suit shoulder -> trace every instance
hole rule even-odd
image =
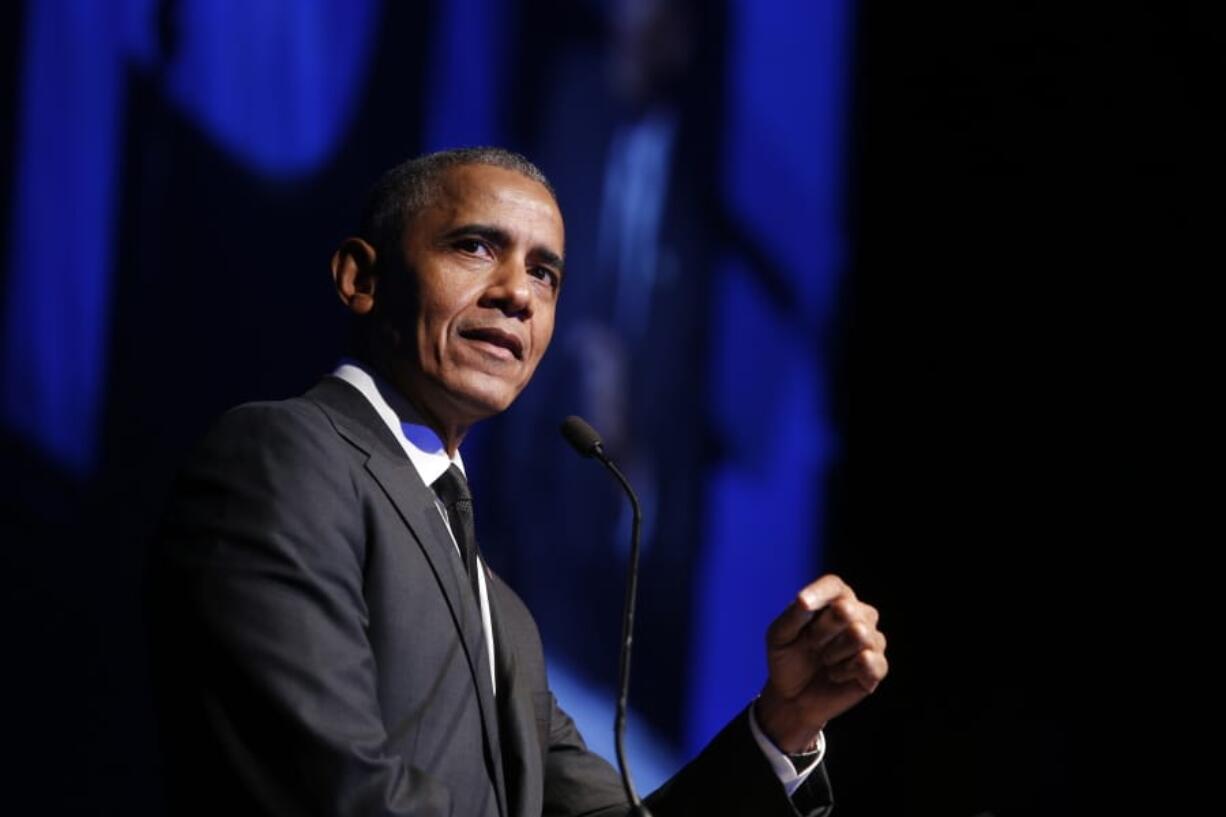
[[[229,492],[243,487],[266,497],[305,495],[315,488],[326,489],[336,495],[351,496],[355,494],[353,472],[359,465],[352,448],[337,431],[324,411],[310,400],[298,397],[280,401],[247,403],[228,410],[214,423],[181,468],[176,482],[179,493],[210,487]]]
[[[300,396],[282,400],[249,402],[232,407],[219,417],[209,432],[209,437],[222,432],[233,432],[267,428],[271,429],[280,428],[304,430],[316,427],[322,428],[331,425],[326,416],[316,404],[304,397]]]
[[[287,400],[251,402],[233,407],[220,416],[205,435],[197,449],[197,456],[213,451],[223,450],[237,452],[272,448],[288,450],[311,449],[335,446],[340,442],[330,419],[318,405],[303,397],[294,397]]]
[[[265,533],[292,530],[307,524],[336,531],[344,528],[344,540],[356,542],[361,524],[356,480],[360,464],[321,408],[301,397],[280,401],[242,404],[222,414],[179,471],[166,509],[164,528],[167,533],[181,538],[229,531],[227,527],[249,525]],[[316,541],[310,536],[301,536],[305,548]],[[254,533],[243,541],[259,537]]]

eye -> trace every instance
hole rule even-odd
[[[453,246],[461,252],[474,255],[486,256],[492,254],[489,246],[481,239],[470,237],[457,239]]]
[[[556,271],[548,267],[539,266],[531,268],[530,273],[541,280],[547,281],[552,289],[557,289],[560,282],[560,277]]]

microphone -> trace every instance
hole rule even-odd
[[[627,715],[631,658],[640,548],[641,511],[638,498],[626,478],[604,451],[600,435],[582,418],[573,415],[566,418],[561,425],[561,433],[572,447],[585,458],[596,458],[612,473],[629,497],[633,512],[630,557],[627,570],[626,590],[623,614],[615,727],[615,748],[624,789],[632,808],[630,814],[642,817],[651,817],[650,812],[642,802],[634,786],[625,756],[624,737]]]
[[[566,418],[561,425],[561,432],[565,438],[578,453],[586,458],[597,456],[604,460],[606,459],[599,434],[585,421],[580,417],[572,415]]]

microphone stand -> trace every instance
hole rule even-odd
[[[625,754],[624,737],[627,718],[631,660],[640,550],[640,534],[642,517],[640,503],[628,480],[604,451],[599,435],[581,418],[570,416],[562,425],[562,434],[582,456],[596,458],[613,474],[630,500],[633,513],[630,556],[628,564],[622,626],[622,638],[619,662],[619,679],[615,723],[615,750],[625,792],[631,806],[630,817],[652,817],[650,812],[639,796],[633,782]]]

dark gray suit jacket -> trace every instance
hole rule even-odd
[[[431,492],[367,400],[349,384],[328,377],[301,398],[239,407],[221,418],[182,474],[166,517],[157,583],[163,702],[171,759],[173,808],[176,813],[299,815],[458,815],[462,817],[522,817],[624,813],[627,806],[617,773],[589,750],[548,688],[540,639],[531,615],[513,591],[491,573],[490,603],[495,632],[497,697],[493,693],[477,605]],[[830,798],[825,769],[818,769],[790,800],[754,742],[743,712],[693,761],[648,800],[655,815],[783,815],[828,813]]]

